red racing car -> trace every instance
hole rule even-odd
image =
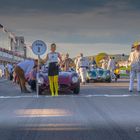
[[[70,70],[65,72],[60,70],[59,75],[59,89],[60,93],[62,91],[71,91],[75,94],[79,94],[80,90],[80,80],[78,75],[74,70]],[[40,95],[44,93],[43,92],[47,90],[49,91],[49,84],[48,73],[47,69],[44,70],[39,72],[38,76],[37,77],[39,85],[39,93]]]

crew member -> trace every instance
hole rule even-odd
[[[25,93],[29,93],[31,92],[27,90],[26,85],[26,78],[25,77],[30,73],[34,66],[38,65],[38,60],[26,60],[24,61],[23,61],[17,64],[17,66],[15,68],[15,72],[18,78],[20,87],[21,88],[21,92]]]
[[[57,51],[56,53],[56,44],[54,43],[52,44],[51,45],[51,52],[47,54],[47,55],[44,61],[46,61],[44,62],[48,61],[48,73],[50,88],[52,96],[58,96],[58,91],[59,87],[58,83],[59,67],[59,60],[61,64],[62,61],[61,56]]]
[[[29,81],[28,82],[31,87],[31,89],[33,92],[36,91],[36,81],[37,71],[37,67],[38,69],[37,64],[36,67],[35,65],[29,75]]]
[[[90,70],[92,70],[96,68],[97,68],[97,64],[95,58],[93,57],[90,63]]]
[[[70,58],[69,59],[69,54],[67,53],[62,63],[63,70],[66,71],[70,70],[70,69],[74,64],[73,60]]]
[[[80,56],[77,61],[77,66],[78,66],[81,79],[82,84],[84,85],[86,83],[87,73],[87,68],[89,68],[89,60],[83,56],[83,53],[81,53]]]
[[[140,42],[135,42],[133,45],[133,46],[135,49],[135,50],[131,52],[128,60],[128,64],[130,65],[131,69],[130,74],[130,78],[129,91],[132,92],[133,90],[134,83],[135,75],[137,75],[137,91],[140,92]]]
[[[76,67],[76,71],[79,75],[79,70],[78,63],[77,63],[80,56],[79,55],[75,58],[74,63]]]
[[[107,68],[107,70],[110,70],[111,74],[111,78],[114,79],[116,79],[116,74],[115,76],[114,71],[116,67],[116,66],[115,58],[113,57],[111,58],[110,56]]]
[[[116,61],[116,66],[114,67],[116,67],[114,71],[115,77],[115,82],[117,82],[117,81],[120,77],[120,70],[119,65]]]
[[[6,65],[5,70],[5,76],[7,80],[9,80],[10,74],[8,70],[8,67]]]
[[[9,74],[9,80],[13,80],[13,65],[9,63],[8,62],[7,66]]]
[[[5,69],[4,65],[0,64],[0,77],[1,79],[4,75]]]
[[[107,69],[108,61],[107,56],[105,57],[101,60],[100,61],[102,70],[103,69]]]

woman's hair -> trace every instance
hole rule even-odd
[[[54,43],[52,43],[51,46],[52,47],[56,48],[56,44]]]

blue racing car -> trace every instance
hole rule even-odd
[[[88,71],[87,74],[87,80],[88,84],[90,82],[109,82],[109,84],[112,80],[111,79],[111,74],[109,70],[107,70],[100,68],[95,68],[93,69]]]

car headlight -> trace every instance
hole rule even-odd
[[[77,83],[78,81],[78,77],[74,76],[73,78],[72,76],[72,81],[73,83]]]
[[[44,82],[44,78],[43,77],[39,77],[38,79],[38,83],[41,84],[45,83]]]

